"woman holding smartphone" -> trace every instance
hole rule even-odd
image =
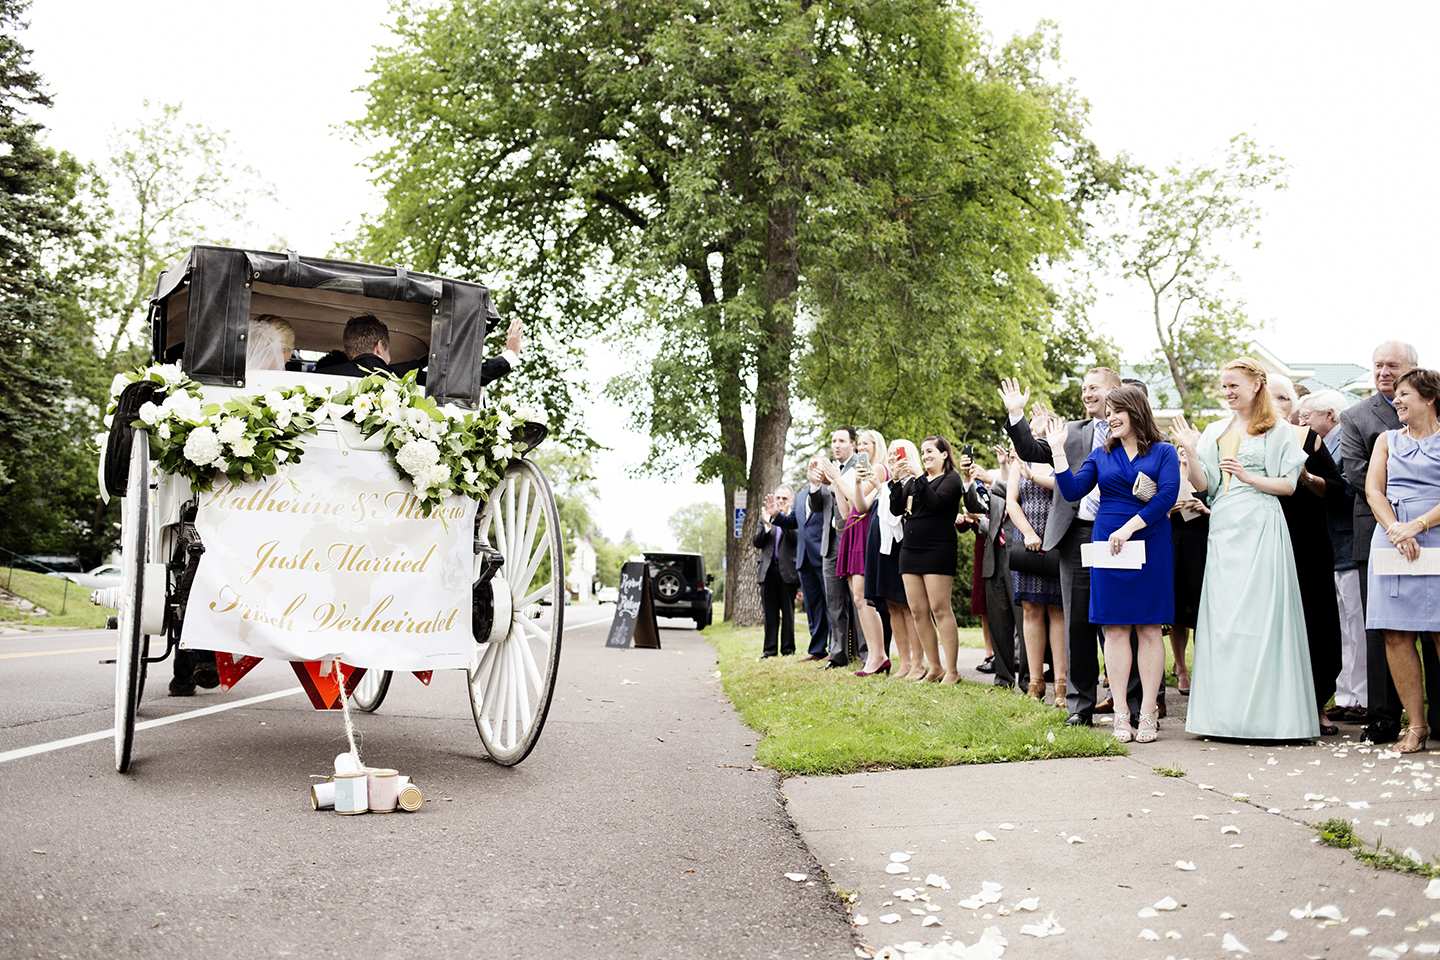
[[[943,437],[931,436],[922,441],[919,461],[889,459],[893,479],[889,483],[891,510],[906,517],[899,566],[921,644],[932,667],[922,679],[949,685],[957,683],[958,628],[950,597],[957,565],[958,541],[954,522],[960,512],[964,488],[950,445]]]
[[[883,625],[878,612],[865,598],[866,564],[872,507],[881,485],[871,465],[886,447],[883,437],[875,430],[861,430],[857,440],[858,457],[855,469],[843,476],[833,463],[827,471],[837,498],[837,509],[846,517],[838,548],[836,575],[845,580],[850,590],[856,611],[858,623],[866,642],[867,654],[866,665],[855,674],[863,677],[881,673],[890,674],[891,664],[885,648]],[[883,464],[880,469],[889,476]]]
[[[892,511],[889,496],[877,496],[873,502],[865,567],[865,598],[879,609],[882,602],[888,612],[893,637],[895,676],[914,680],[923,679],[927,669],[924,650],[918,639],[914,622],[908,606],[899,561],[903,540],[903,516]],[[890,442],[888,455],[896,460],[918,460],[918,452],[911,441],[902,439]],[[882,481],[888,482],[892,476],[889,457],[886,462],[878,466]]]

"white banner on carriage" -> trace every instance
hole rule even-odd
[[[475,502],[454,496],[428,518],[422,516],[411,485],[399,477],[383,452],[312,448],[282,476],[238,486],[223,481],[201,497],[197,525],[205,549],[189,598],[182,637],[184,647],[291,660],[339,658],[350,665],[406,671],[468,667],[475,647],[471,629],[471,595]]]

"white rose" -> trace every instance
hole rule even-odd
[[[418,483],[421,476],[427,469],[438,462],[440,454],[437,446],[429,440],[416,438],[409,441],[403,445],[396,455],[396,462],[404,471]]]
[[[282,429],[288,426],[292,418],[292,414],[288,408],[282,407],[275,410],[275,424]]]
[[[131,381],[127,374],[122,373],[114,376],[110,389],[110,395],[117,398]]]
[[[161,440],[166,440],[170,439],[172,433],[171,424],[167,421],[162,421],[157,428],[157,434]]]
[[[513,451],[510,445],[497,445],[492,448],[492,458],[496,460],[507,460],[512,457]]]
[[[478,471],[473,469],[469,469],[463,472],[463,476],[464,482],[468,484],[474,484],[478,478]]]
[[[179,363],[171,363],[156,367],[155,370],[164,382],[172,385],[180,383],[185,377],[183,372]]]
[[[203,466],[211,464],[219,458],[221,451],[221,444],[214,430],[207,426],[197,428],[191,432],[185,443],[184,452],[185,457],[193,463]]]
[[[107,414],[103,419],[103,425],[108,430],[113,424],[114,419],[113,414]]]
[[[241,438],[231,444],[231,452],[233,456],[243,458],[253,456],[255,449],[255,444],[253,440],[248,438]]]
[[[148,401],[141,405],[137,412],[139,419],[148,425],[154,425],[162,416],[161,408],[153,402]]]
[[[218,439],[223,442],[232,444],[244,436],[246,429],[245,421],[237,417],[223,417],[220,421],[216,433]]]
[[[510,427],[507,423],[503,422],[497,425],[497,436],[503,440],[508,440],[511,436],[511,431]]]
[[[217,470],[223,472],[227,472],[229,468],[229,462],[222,458],[217,457],[210,466],[214,467]]]
[[[278,391],[269,391],[264,394],[262,398],[264,404],[273,411],[280,409],[285,406],[286,401]]]
[[[204,418],[201,401],[187,393],[181,392],[169,396],[162,407],[168,406],[172,415],[183,422],[200,424]]]

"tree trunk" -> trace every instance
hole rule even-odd
[[[733,593],[727,583],[726,616],[740,627],[764,622],[759,586],[750,571],[755,568],[756,554],[751,544],[766,493],[773,492],[782,477],[787,433],[791,422],[789,390],[793,349],[793,311],[799,284],[798,239],[798,204],[789,198],[772,206],[767,227],[767,268],[765,288],[766,315],[756,359],[757,385],[755,399],[756,408],[748,486],[748,507],[740,539],[732,537],[729,567],[738,574],[743,570],[748,575],[738,578]]]

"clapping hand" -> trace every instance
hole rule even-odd
[[[1030,396],[1030,391],[1027,386],[1022,392],[1018,378],[1006,378],[1001,381],[999,392],[1001,400],[1012,419],[1018,417],[1023,417],[1024,410]]]
[[[820,470],[820,458],[814,458],[809,463],[807,467],[807,478],[810,484],[817,486],[825,482],[823,476]]]
[[[773,493],[765,496],[763,509],[767,519],[773,519],[777,514],[779,509],[778,502]]]
[[[1055,416],[1050,421],[1048,431],[1045,438],[1053,455],[1064,456],[1065,444],[1068,437],[1068,425]]]

